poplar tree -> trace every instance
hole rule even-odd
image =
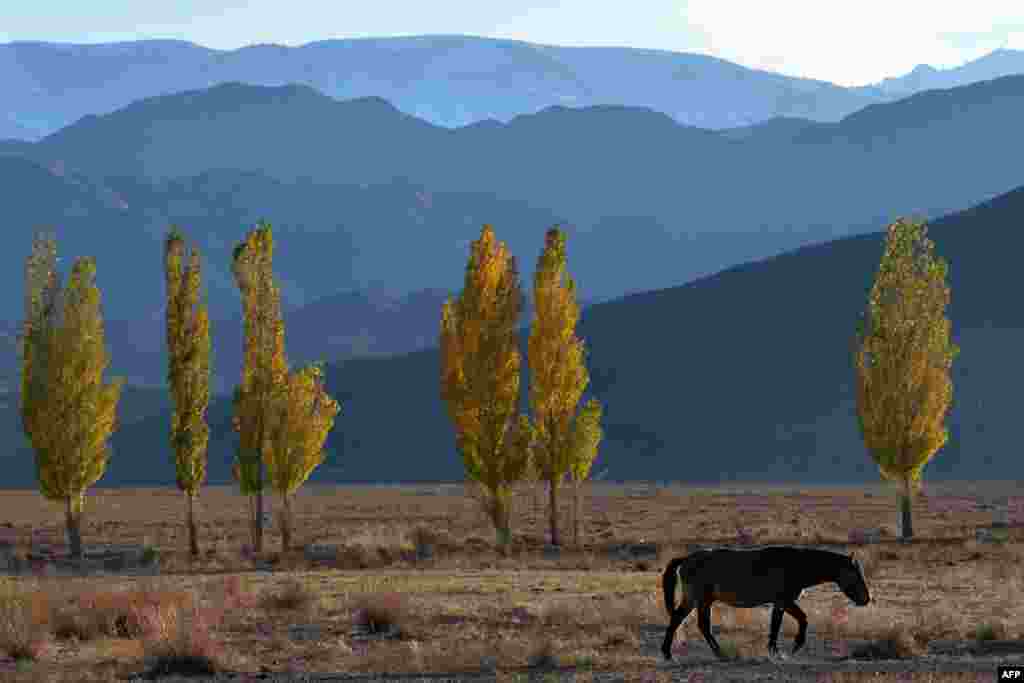
[[[282,536],[282,551],[291,549],[292,527],[291,496],[308,478],[313,470],[325,460],[323,446],[340,409],[339,404],[325,392],[320,366],[312,365],[289,375],[287,382],[274,393],[273,406],[268,426],[269,442],[266,462],[267,476],[274,490],[281,496],[282,510],[280,517]]]
[[[284,332],[280,306],[280,292],[274,281],[272,269],[273,239],[271,226],[263,221],[234,247],[232,271],[241,295],[244,318],[244,362],[241,385],[235,389],[233,400],[233,426],[241,437],[233,473],[243,493],[249,496],[253,550],[262,553],[264,468],[267,457],[267,425],[272,406],[273,393],[286,382],[288,369],[284,353]]]
[[[587,479],[597,454],[598,446],[603,436],[603,431],[600,426],[602,407],[598,401],[592,399],[585,404],[577,417],[570,443],[570,472],[573,489],[573,541],[576,546],[580,546],[581,507],[582,503],[580,484]]]
[[[170,431],[170,443],[175,456],[177,486],[185,495],[190,554],[194,558],[199,556],[199,551],[194,511],[194,504],[206,475],[207,453],[209,430],[205,418],[210,396],[210,328],[207,307],[199,303],[201,280],[200,256],[193,247],[188,265],[183,267],[184,236],[173,226],[165,241],[164,258],[166,286],[166,316],[168,359],[168,380],[173,402]]]
[[[558,495],[561,481],[577,464],[579,473],[584,471],[584,464],[576,458],[588,457],[592,463],[600,436],[599,426],[600,408],[594,400],[577,418],[577,405],[589,381],[585,363],[583,342],[576,337],[575,328],[579,315],[575,284],[566,271],[565,235],[555,226],[546,233],[545,246],[538,260],[534,276],[534,319],[530,331],[528,351],[530,378],[530,404],[536,441],[534,446],[533,455],[542,476],[548,483],[551,544],[561,545],[558,510]]]
[[[523,302],[515,261],[504,242],[498,243],[491,225],[484,225],[479,238],[472,243],[462,292],[454,301],[450,299],[443,304],[440,333],[441,367],[441,397],[445,402],[456,432],[456,444],[464,463],[467,478],[480,484],[484,492],[484,509],[494,525],[499,546],[506,549],[511,540],[510,518],[512,493],[511,484],[521,480],[529,464],[532,429],[527,416],[518,415],[520,368],[517,327]]]
[[[43,497],[64,504],[66,531],[71,557],[82,558],[81,521],[86,490],[103,476],[110,454],[107,440],[116,427],[116,412],[123,384],[122,377],[104,385],[102,376],[109,362],[105,347],[99,290],[95,284],[95,264],[92,258],[80,258],[74,263],[66,288],[62,289],[56,270],[56,241],[37,236],[26,265],[26,316],[19,345],[22,359],[21,412],[22,427],[33,448],[37,479]]]
[[[884,253],[855,339],[854,360],[856,375],[859,425],[866,447],[884,479],[901,484],[900,513],[903,540],[912,538],[911,501],[919,487],[923,468],[947,441],[949,434],[943,422],[952,399],[951,364],[960,349],[950,341],[951,324],[944,313],[951,296],[946,283],[947,263],[934,255],[934,244],[927,238],[925,224],[901,219],[888,227]]]

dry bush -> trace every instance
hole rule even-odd
[[[528,666],[537,669],[545,669],[556,668],[561,666],[558,650],[561,643],[556,639],[548,638],[544,638],[536,641],[531,653],[528,658]]]
[[[274,610],[310,611],[319,603],[319,597],[304,584],[297,580],[293,579],[284,582],[279,590],[263,592],[258,603],[264,608]]]
[[[974,629],[973,634],[974,639],[979,641],[996,640],[1005,640],[1007,637],[1007,630],[1004,623],[1000,621],[993,621],[980,624]]]
[[[921,606],[915,610],[912,628],[912,635],[917,642],[926,645],[929,641],[946,638],[955,639],[960,631],[957,618],[949,608],[928,608]]]
[[[922,653],[922,649],[920,645],[911,634],[909,629],[904,624],[894,624],[883,632],[881,636],[868,643],[852,648],[851,657],[858,659],[903,659],[915,657]]]
[[[603,638],[603,646],[610,649],[626,648],[629,649],[638,648],[640,645],[640,639],[635,629],[629,628],[620,624],[612,624],[602,632]]]
[[[45,594],[37,591],[25,594],[16,592],[11,586],[0,586],[0,650],[16,660],[38,660],[44,655],[49,646],[47,626],[49,615],[49,604]]]
[[[250,608],[256,606],[258,602],[258,598],[249,589],[246,583],[241,576],[235,574],[227,577],[224,581],[220,590],[222,602],[227,604],[232,608]]]
[[[418,552],[422,552],[425,547],[436,547],[441,537],[440,533],[420,523],[407,532],[408,539],[414,546]]]
[[[144,652],[150,664],[149,676],[183,675],[188,676],[213,675],[222,669],[222,652],[212,636],[209,618],[200,608],[183,609],[179,606],[148,605],[137,611],[143,628],[142,640]]]
[[[80,595],[75,604],[64,610],[60,610],[56,619],[63,635],[88,640],[99,637],[126,638],[138,637],[144,630],[140,616],[146,608],[153,607],[167,608],[174,607],[192,607],[195,598],[187,591],[161,591],[144,588],[100,593],[95,592]]]
[[[402,624],[409,614],[401,594],[396,592],[380,593],[360,596],[355,600],[355,609],[353,615],[353,621],[356,626],[364,628],[371,634],[382,634],[390,632],[400,633]]]

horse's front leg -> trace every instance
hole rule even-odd
[[[726,659],[725,655],[721,651],[720,647],[711,630],[710,620],[711,612],[711,603],[703,603],[698,610],[698,625],[703,635],[715,654],[720,659]]]
[[[778,645],[778,636],[781,626],[784,609],[778,604],[774,604],[771,615],[770,634],[768,648],[769,657],[773,659],[779,656]]]

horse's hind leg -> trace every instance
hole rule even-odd
[[[769,657],[774,658],[778,656],[778,637],[781,626],[784,609],[779,605],[775,603],[771,615],[770,634],[768,648]]]
[[[784,608],[786,613],[790,614],[798,623],[798,632],[794,642],[794,646],[792,652],[794,654],[805,644],[806,638],[806,633],[808,625],[806,614],[794,603],[790,603]]]
[[[687,617],[693,608],[688,596],[684,594],[682,601],[678,607],[674,610],[663,642],[662,650],[663,654],[667,660],[671,660],[671,646],[673,642],[676,631],[681,624]]]
[[[710,628],[711,602],[700,604],[698,611],[698,625],[705,639],[719,659],[725,659],[719,645]]]

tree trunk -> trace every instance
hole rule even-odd
[[[901,540],[909,541],[913,536],[912,521],[911,511],[912,513],[911,503],[912,495],[910,479],[903,479],[903,490],[900,499]]]
[[[66,528],[67,538],[69,545],[70,556],[75,559],[82,559],[82,546],[80,528],[81,509],[82,507],[81,497],[72,495],[66,498]]]
[[[289,494],[284,494],[282,497],[282,509],[280,515],[280,522],[282,537],[282,552],[287,553],[291,548],[291,509],[290,502],[291,498]]]
[[[255,529],[254,538],[254,550],[257,554],[262,552],[263,530],[263,493],[262,489],[263,479],[263,469],[262,452],[259,464],[258,487],[256,494]]]
[[[557,478],[552,478],[549,482],[550,526],[551,544],[555,546],[560,546],[560,537],[558,525],[558,482]]]
[[[539,528],[539,532],[543,537],[543,530],[544,526],[541,501],[543,497],[543,493],[545,485],[545,481],[538,479],[534,485],[534,514]]]
[[[256,548],[258,535],[257,530],[257,497],[255,493],[248,495],[249,503],[249,511],[250,515],[249,520],[250,541],[254,554]]]
[[[197,530],[194,513],[194,504],[196,495],[186,492],[187,514],[187,525],[188,529],[190,554],[192,558],[198,558],[200,553],[198,545]]]
[[[502,553],[507,552],[511,541],[510,516],[510,504],[508,499],[502,496],[501,485],[497,489],[485,491],[485,507],[495,529],[496,537],[496,543]]]
[[[574,480],[574,543],[577,548],[581,547],[580,529],[581,527],[581,507],[582,501],[581,482]]]

